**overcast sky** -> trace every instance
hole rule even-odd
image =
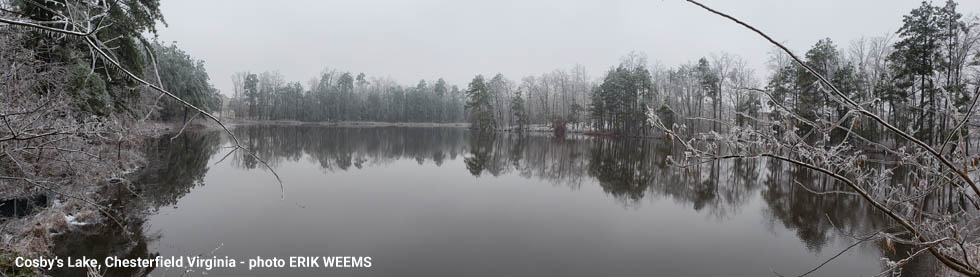
[[[391,76],[403,84],[415,84],[419,79],[434,80],[441,77],[463,88],[476,74],[492,75],[499,72],[514,80],[580,64],[595,78],[617,63],[622,55],[634,50],[646,54],[650,61],[673,66],[723,51],[741,56],[763,76],[770,45],[748,30],[681,0],[547,0],[543,1],[385,0],[334,1],[330,0],[280,1],[258,0],[164,0],[160,5],[168,25],[159,31],[160,40],[173,42],[196,58],[205,60],[207,69],[215,86],[228,96],[231,92],[231,75],[238,71],[278,70],[290,81],[305,82],[326,68],[365,73],[369,76]],[[840,48],[862,36],[875,36],[895,32],[901,25],[901,17],[920,4],[915,0],[701,0],[705,4],[738,17],[768,33],[797,52],[803,52],[821,38],[830,37]],[[960,13],[971,14],[980,11],[980,1],[960,0]]]

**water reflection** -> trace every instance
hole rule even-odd
[[[160,254],[150,250],[148,244],[158,239],[160,235],[149,229],[146,223],[151,215],[162,207],[176,205],[179,199],[188,194],[194,187],[203,185],[202,181],[209,168],[209,160],[219,149],[222,139],[218,132],[188,132],[172,140],[167,136],[151,140],[144,146],[144,154],[150,162],[147,167],[137,174],[140,178],[129,184],[108,188],[116,191],[104,192],[116,196],[106,205],[113,208],[114,217],[121,221],[93,227],[79,227],[72,231],[56,237],[53,252],[56,256],[77,258],[83,256],[102,261],[107,257],[112,256],[126,259],[155,257]],[[113,268],[103,270],[104,276],[148,276],[155,268]],[[48,273],[53,276],[86,276],[87,272],[85,268],[70,268],[64,267],[55,269]]]
[[[454,160],[465,148],[464,130],[457,128],[329,128],[286,126],[243,126],[235,129],[234,134],[255,154],[274,167],[283,162],[298,161],[304,156],[316,162],[326,171],[359,169],[366,165],[372,166],[383,165],[399,159],[415,159],[420,165],[427,161],[440,165],[448,158]],[[249,169],[260,167],[257,160],[252,156],[239,153],[232,161],[238,166]]]
[[[855,234],[885,228],[885,219],[871,210],[858,196],[846,194],[817,195],[801,187],[801,184],[818,191],[847,190],[844,186],[821,174],[771,160],[733,160],[708,163],[689,169],[672,168],[666,162],[667,155],[683,155],[678,148],[661,140],[639,139],[611,139],[580,137],[555,139],[545,135],[479,134],[458,128],[328,128],[285,126],[247,126],[236,129],[236,135],[264,159],[274,166],[285,161],[296,161],[305,156],[317,162],[325,170],[346,170],[366,166],[383,166],[399,159],[412,159],[419,163],[432,162],[439,165],[464,153],[463,163],[472,176],[490,175],[495,176],[516,173],[523,177],[545,180],[553,184],[577,189],[587,179],[597,180],[603,191],[626,206],[641,205],[646,198],[667,198],[688,205],[696,211],[706,210],[708,215],[722,219],[739,212],[754,193],[760,193],[766,204],[765,212],[769,219],[794,231],[810,250],[818,251],[841,232]],[[245,155],[236,155],[236,165],[250,169],[257,167],[256,161]]]
[[[688,268],[659,272],[686,275],[708,272],[768,272],[768,268],[778,269],[782,266],[797,271],[811,268],[855,241],[852,237],[890,227],[887,220],[852,194],[818,194],[802,189],[801,184],[822,192],[845,188],[822,175],[804,169],[768,160],[735,160],[703,164],[689,169],[672,168],[665,162],[667,155],[682,155],[675,146],[660,140],[634,139],[601,139],[573,136],[566,139],[554,139],[549,136],[504,134],[478,135],[461,128],[339,128],[304,126],[239,126],[233,131],[240,140],[274,168],[281,168],[291,164],[314,164],[325,174],[389,167],[401,160],[412,161],[419,166],[444,168],[448,164],[458,164],[451,170],[464,170],[476,179],[516,176],[578,191],[596,188],[627,211],[635,210],[667,200],[675,206],[702,214],[708,220],[735,225],[746,224],[735,219],[747,214],[760,216],[774,237],[787,230],[802,244],[801,249],[780,250],[791,252],[766,253],[765,257],[778,257],[788,253],[814,253],[808,257],[777,264],[761,261],[762,265],[748,264],[728,264],[723,267],[746,267],[746,270],[698,271]],[[203,184],[210,167],[225,154],[220,145],[227,145],[219,132],[188,133],[174,141],[160,140],[146,149],[155,166],[146,174],[146,181],[134,187],[142,200],[138,209],[153,211],[178,204],[181,198]],[[134,242],[113,242],[121,236],[100,234],[86,238],[73,238],[67,241],[68,245],[91,241],[111,247],[88,256],[107,255],[111,253],[149,257],[157,254],[147,250],[146,243],[159,237],[142,227],[147,213],[130,212],[139,215],[127,217],[139,233]],[[856,250],[861,262],[849,256],[851,266],[834,273],[871,275],[866,268],[879,268],[878,257],[901,258],[909,249],[888,247],[878,242],[871,242]],[[254,157],[237,152],[225,161],[235,168],[247,170],[264,168]],[[906,275],[924,274],[932,269],[931,259],[918,259],[906,269]],[[625,274],[656,273],[658,268],[669,268],[664,264],[656,264],[655,268],[639,267],[631,271],[623,269]],[[721,259],[733,259],[726,251],[716,249],[713,253]],[[93,246],[71,246],[62,251],[82,251]],[[122,275],[139,275],[143,272],[126,272]],[[429,246],[451,249],[452,245]],[[255,253],[237,253],[244,258]],[[677,226],[681,231],[694,226]],[[649,239],[675,239],[657,236]],[[786,275],[802,272],[780,272]],[[769,243],[764,239],[756,243]]]
[[[194,187],[203,185],[203,179],[210,167],[209,161],[218,151],[220,146],[223,142],[223,137],[218,132],[190,132],[172,139],[168,136],[156,139],[146,146],[145,155],[150,162],[141,175],[141,179],[136,181],[135,192],[144,200],[146,205],[155,210],[163,206],[178,204],[179,199],[191,191]]]

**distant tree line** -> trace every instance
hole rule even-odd
[[[779,120],[790,115],[774,105],[780,103],[799,116],[794,126],[783,126],[784,131],[794,130],[803,137],[813,136],[808,123],[819,119],[838,120],[853,112],[829,97],[827,88],[781,51],[773,51],[769,61],[771,75],[761,82],[743,58],[726,53],[714,54],[691,63],[668,69],[659,65],[649,66],[644,55],[631,53],[597,80],[588,77],[580,66],[570,74],[561,70],[538,77],[525,77],[519,86],[498,74],[489,80],[477,75],[467,89],[467,119],[478,129],[522,128],[528,124],[547,124],[557,120],[574,124],[581,122],[592,131],[623,135],[649,135],[653,129],[647,120],[651,114],[683,126],[691,134],[706,130],[720,131],[731,127],[757,123],[757,119]],[[977,66],[980,62],[980,21],[975,17],[964,19],[955,1],[947,1],[942,7],[925,2],[905,16],[895,38],[891,35],[859,39],[851,42],[847,48],[840,48],[829,38],[820,40],[801,57],[807,65],[828,78],[830,82],[873,112],[883,115],[900,129],[909,130],[918,138],[936,145],[957,122],[945,109],[966,113],[977,89]],[[873,139],[886,139],[882,125],[864,125],[842,122],[844,129],[837,129],[832,133],[836,140],[842,139],[847,128]]]
[[[264,120],[337,121],[435,122],[461,122],[463,118],[463,94],[456,86],[450,86],[441,78],[431,84],[424,80],[413,86],[402,86],[390,78],[368,78],[363,72],[355,76],[351,73],[326,70],[319,76],[310,80],[306,89],[300,82],[286,82],[281,73],[268,71],[258,74],[247,72],[238,72],[233,75],[233,95],[230,105],[236,117],[249,119]]]
[[[762,109],[760,97],[734,88],[755,85],[754,74],[739,57],[727,54],[712,57],[712,62],[703,57],[696,65],[685,65],[672,69],[649,66],[645,55],[633,52],[623,57],[619,65],[610,68],[599,81],[591,78],[580,65],[570,72],[559,70],[537,77],[524,77],[520,86],[498,74],[488,81],[480,74],[472,80],[467,89],[467,118],[475,129],[523,129],[529,125],[569,124],[574,128],[612,134],[633,136],[651,135],[654,129],[648,122],[650,113],[661,113],[663,118],[685,118],[691,126],[716,126],[718,121],[732,120],[734,114],[757,116]],[[704,122],[715,121],[712,125]]]
[[[475,129],[523,129],[533,124],[549,124],[556,120],[561,120],[579,124],[584,118],[585,108],[589,100],[589,92],[594,83],[585,71],[584,67],[577,65],[569,71],[559,69],[539,76],[529,76],[522,78],[520,82],[515,82],[498,73],[488,80],[482,75],[478,75],[471,81],[466,90],[467,100],[466,104],[467,118]]]
[[[268,120],[430,122],[470,122],[476,130],[521,130],[531,127],[567,123],[578,129],[626,136],[655,134],[648,118],[654,114],[684,127],[690,134],[706,130],[721,131],[732,126],[756,124],[754,119],[778,120],[789,115],[774,106],[778,102],[800,115],[799,124],[783,128],[806,136],[811,128],[804,122],[826,117],[842,118],[851,111],[830,98],[821,83],[781,52],[774,51],[769,60],[771,75],[761,81],[742,57],[726,53],[713,54],[691,63],[670,67],[649,64],[643,54],[631,53],[597,79],[590,77],[582,66],[511,80],[499,73],[489,78],[479,74],[462,90],[440,79],[431,83],[423,80],[414,86],[402,86],[390,78],[369,78],[364,75],[327,70],[304,86],[297,82],[287,82],[276,72],[251,73],[243,72],[234,74],[234,94],[230,104],[237,117]],[[963,111],[971,101],[970,71],[977,63],[978,21],[974,18],[964,19],[953,0],[941,6],[924,3],[906,16],[894,42],[890,35],[855,40],[842,49],[829,38],[818,41],[803,56],[805,63],[830,79],[832,83],[875,112],[884,115],[902,129],[912,130],[917,137],[932,143],[955,123],[948,113],[939,112],[939,108],[948,107]],[[856,125],[853,130],[872,137],[882,137],[881,126]],[[839,138],[843,134],[839,129],[834,136]]]

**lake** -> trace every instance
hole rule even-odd
[[[841,194],[813,194],[800,186],[829,190],[843,187],[818,174],[765,159],[717,162],[687,169],[673,168],[665,162],[667,155],[683,155],[674,145],[659,139],[619,139],[573,136],[558,140],[547,134],[512,134],[478,135],[463,128],[408,127],[237,126],[235,135],[282,176],[283,188],[259,161],[232,149],[228,137],[217,131],[189,132],[172,141],[166,137],[146,146],[150,167],[129,198],[118,200],[133,211],[125,218],[136,239],[126,239],[118,227],[101,232],[74,235],[59,244],[58,255],[139,257],[174,256],[230,257],[240,261],[260,257],[317,256],[370,256],[371,268],[287,269],[193,268],[189,275],[228,276],[307,276],[311,275],[378,276],[766,276],[803,274],[855,243],[858,238],[891,225],[856,196]],[[873,276],[884,270],[882,258],[899,259],[909,250],[877,241],[859,244],[808,276]],[[171,268],[111,271],[108,276],[181,276],[186,270]],[[930,258],[914,260],[905,270],[906,277],[925,274],[935,268]]]

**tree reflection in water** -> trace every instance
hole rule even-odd
[[[305,157],[318,163],[322,169],[328,171],[361,168],[366,165],[375,166],[384,165],[399,159],[412,159],[421,164],[427,161],[440,165],[448,158],[455,159],[465,148],[464,130],[456,128],[336,128],[301,126],[242,126],[235,129],[235,133],[251,151],[274,167],[281,162],[296,161]],[[237,153],[232,160],[237,166],[249,169],[258,168],[258,161],[248,155]]]
[[[666,161],[667,155],[683,155],[677,148],[661,140],[623,138],[615,139],[576,137],[556,140],[545,134],[477,133],[458,128],[407,128],[395,127],[373,128],[269,127],[241,127],[235,132],[265,160],[273,164],[297,160],[305,155],[317,161],[324,170],[359,168],[365,165],[384,166],[398,159],[414,159],[420,164],[431,161],[439,165],[462,154],[465,167],[473,176],[514,174],[576,189],[585,183],[595,182],[608,194],[627,207],[641,205],[644,200],[667,198],[719,219],[727,219],[739,213],[757,194],[765,203],[764,214],[770,224],[778,224],[794,232],[811,252],[821,252],[829,243],[852,244],[853,237],[890,227],[886,219],[874,211],[859,198],[848,194],[815,194],[802,186],[818,191],[847,190],[843,185],[820,174],[801,168],[765,159],[716,161],[687,169],[671,168]],[[898,257],[906,250],[878,247],[884,256]],[[930,268],[920,259],[904,270],[908,273]],[[255,162],[240,155],[235,159],[238,165],[247,168],[256,168]]]
[[[667,198],[722,221],[736,215],[754,199],[762,198],[763,214],[769,224],[780,225],[793,231],[811,252],[821,252],[829,243],[848,245],[856,241],[847,234],[857,236],[890,227],[887,220],[854,195],[833,193],[819,195],[807,190],[802,185],[817,191],[845,190],[845,187],[822,175],[800,168],[764,159],[714,162],[687,169],[673,168],[665,162],[669,155],[683,155],[677,148],[661,140],[641,139],[609,139],[570,136],[566,139],[554,139],[547,135],[477,134],[461,128],[408,128],[400,127],[344,128],[309,126],[239,126],[234,131],[242,143],[272,166],[306,159],[315,162],[325,172],[355,170],[367,167],[383,167],[402,159],[441,166],[462,157],[461,161],[472,176],[498,176],[510,174],[546,181],[554,185],[578,189],[585,184],[597,183],[601,190],[626,207],[637,207],[647,201]],[[152,257],[146,248],[146,242],[155,236],[143,233],[143,223],[148,211],[175,204],[195,186],[200,186],[211,162],[215,161],[224,139],[219,132],[189,132],[173,141],[162,139],[147,146],[147,153],[152,165],[134,188],[143,200],[126,205],[128,223],[137,234],[133,242],[121,236],[97,232],[85,238],[74,237],[66,241],[59,255],[102,257],[109,255]],[[247,169],[262,168],[254,158],[237,153],[228,158],[234,166]],[[899,246],[893,250],[880,242],[869,242],[866,247],[871,247],[894,260],[909,250]],[[932,262],[921,258],[904,269],[908,275],[931,270]],[[106,245],[102,248],[81,244]]]
[[[172,140],[167,136],[151,140],[144,146],[144,154],[148,161],[148,167],[137,173],[138,178],[132,182],[128,189],[121,188],[113,194],[117,196],[108,205],[125,226],[125,231],[117,225],[112,223],[95,226],[90,228],[80,227],[71,232],[56,237],[53,252],[56,256],[77,258],[83,256],[96,259],[101,263],[106,257],[113,256],[129,259],[140,257],[145,258],[157,257],[158,253],[149,252],[148,243],[159,238],[158,234],[148,233],[146,223],[149,216],[163,206],[176,205],[179,199],[189,193],[194,187],[203,185],[203,179],[209,168],[209,160],[217,153],[222,142],[221,136],[216,132],[187,132]],[[127,268],[113,268],[105,272],[105,276],[148,276],[153,269]],[[85,268],[74,268],[62,267],[48,273],[54,276],[86,276]]]

